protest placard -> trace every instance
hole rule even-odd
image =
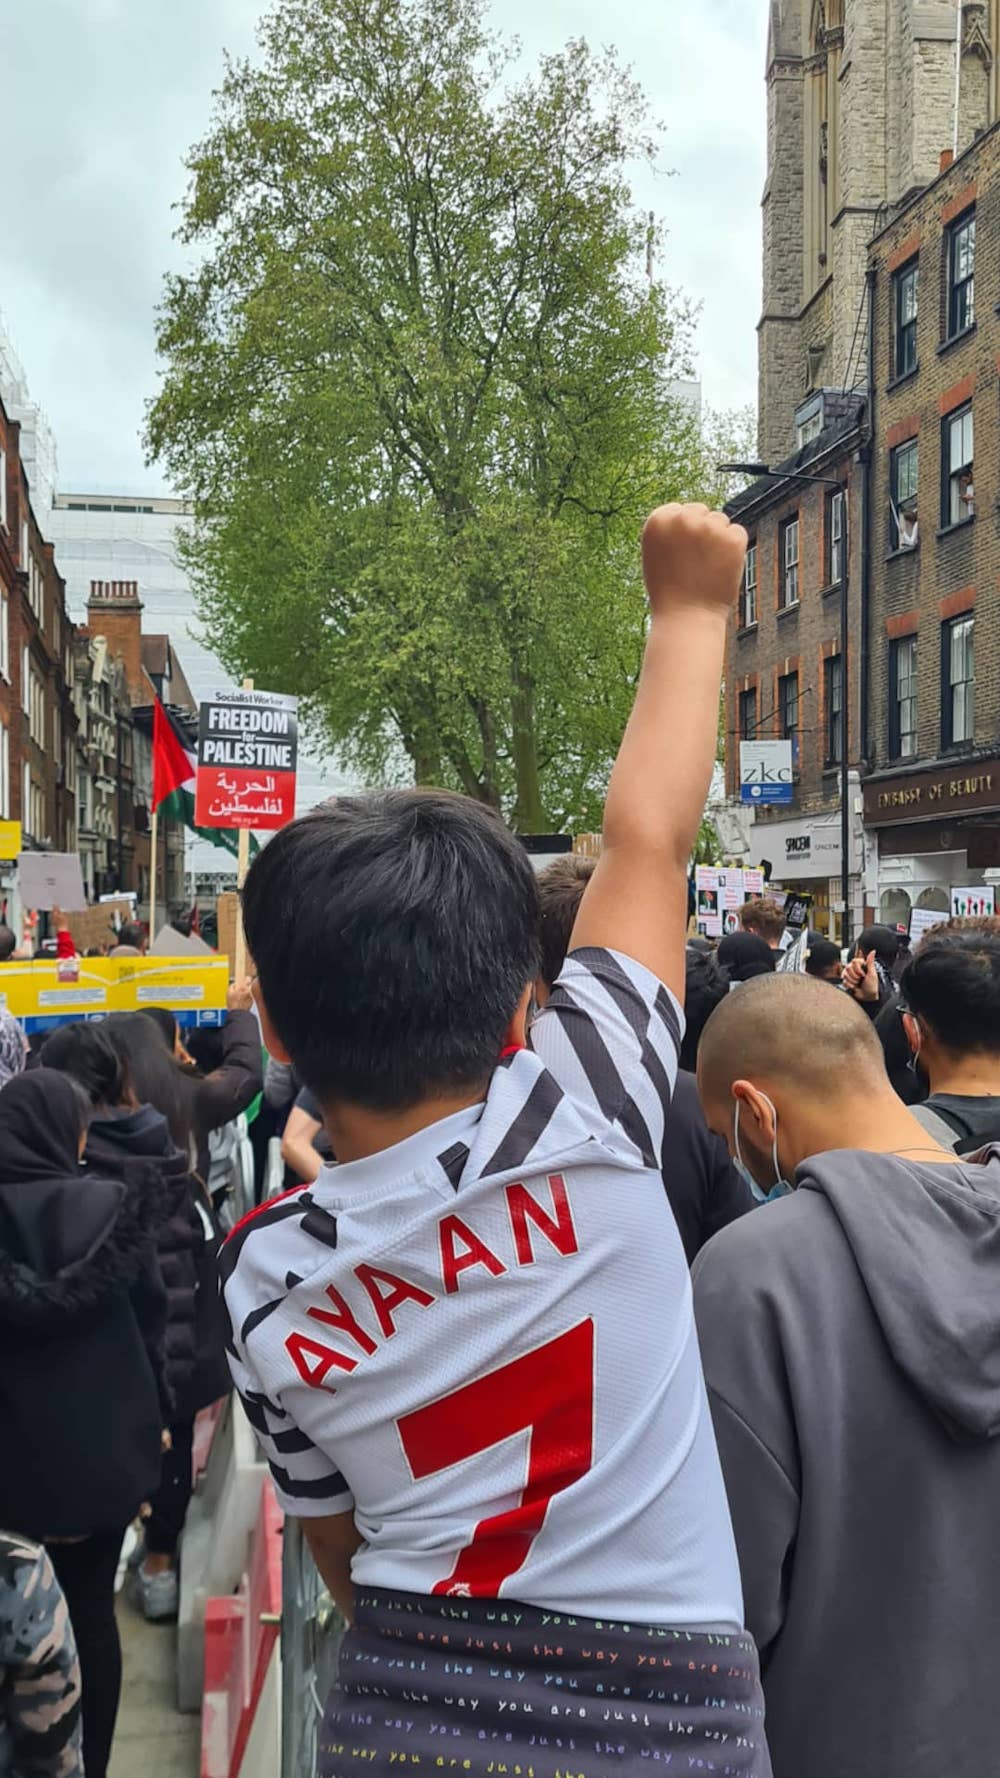
[[[199,827],[270,830],[280,828],[294,817],[297,756],[297,699],[288,696],[249,689],[216,692],[200,706],[196,786],[195,824]]]
[[[18,861],[18,882],[23,908],[43,912],[58,908],[67,912],[83,910],[87,905],[79,856],[75,853],[37,852],[21,852]]]

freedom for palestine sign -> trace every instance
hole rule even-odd
[[[195,818],[197,827],[277,830],[294,817],[297,761],[297,700],[292,697],[255,690],[219,691],[200,706]]]

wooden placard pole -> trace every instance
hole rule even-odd
[[[151,820],[151,851],[149,928],[150,940],[156,937],[157,885],[158,861],[158,831],[159,817],[158,807],[153,810]]]
[[[234,979],[237,983],[241,983],[247,975],[247,960],[246,941],[242,913],[242,903],[240,899],[237,906]],[[250,829],[240,828],[238,835],[237,876],[237,892],[240,897],[249,868],[250,852]],[[243,679],[242,686],[243,691],[254,691],[254,682],[252,678]]]

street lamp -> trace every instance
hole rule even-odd
[[[849,524],[845,524],[840,616],[841,699],[840,770],[841,860],[842,943],[849,945],[851,934],[850,899],[850,818],[849,795],[850,788],[848,747],[849,739],[849,682],[848,659],[849,629],[849,569],[850,535]],[[742,474],[756,479],[765,478],[813,483],[840,491],[845,484],[838,478],[773,468],[764,463],[725,463],[717,466],[719,473]]]

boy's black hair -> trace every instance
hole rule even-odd
[[[6,961],[10,959],[17,947],[17,939],[13,930],[5,923],[0,923],[0,962]]]
[[[439,1094],[482,1088],[497,1063],[508,1025],[539,964],[537,885],[528,854],[496,813],[470,799],[438,791],[413,790],[340,798],[282,829],[257,857],[243,891],[245,931],[268,1013],[302,1080],[324,1102],[340,1100],[378,1110],[404,1109]]]
[[[943,1047],[956,1054],[977,1053],[1000,1056],[1000,933],[943,930],[926,935],[902,977],[900,991],[910,1012],[923,1020]]]
[[[116,943],[121,946],[130,946],[140,951],[145,941],[145,935],[142,928],[137,922],[128,921],[121,926],[117,935]]]
[[[109,1039],[105,1022],[76,1022],[58,1028],[46,1038],[39,1055],[41,1065],[71,1076],[82,1088],[92,1106],[119,1107],[130,1100],[131,1084],[128,1066]]]
[[[703,952],[688,944],[686,951],[685,984],[685,1029],[678,1062],[682,1070],[694,1073],[697,1063],[697,1055],[702,1033],[716,1006],[726,999],[730,990],[729,976],[721,967],[714,952]]]

